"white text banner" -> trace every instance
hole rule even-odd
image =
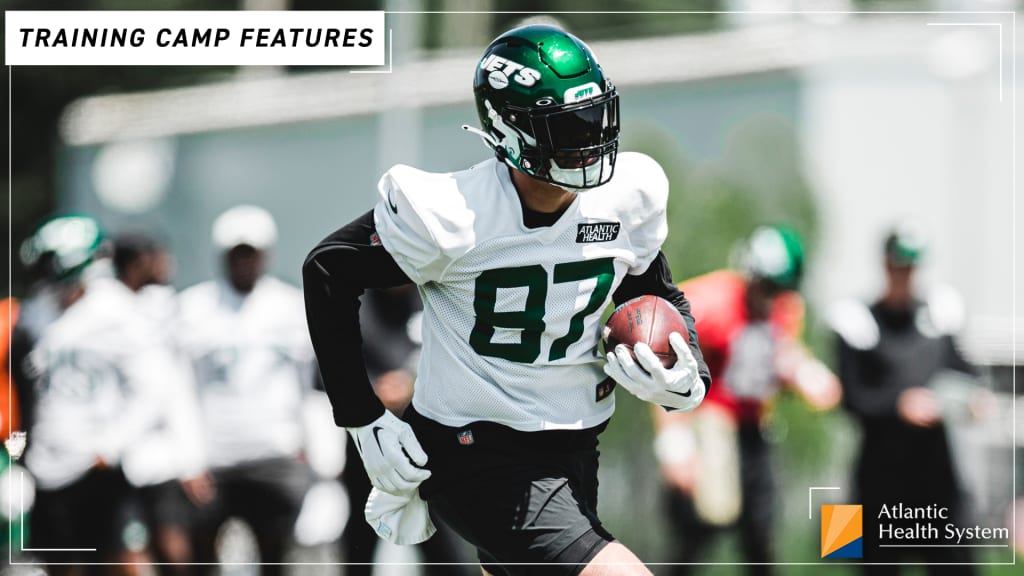
[[[34,65],[101,66],[116,65],[261,65],[374,66],[385,65],[386,44],[385,15],[382,11],[6,11],[6,64],[15,66]]]

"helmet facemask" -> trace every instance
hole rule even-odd
[[[590,99],[562,105],[530,109],[507,106],[504,115],[517,129],[517,133],[529,137],[519,143],[521,154],[518,169],[531,176],[574,191],[584,190],[605,184],[612,178],[618,146],[619,122],[618,95],[613,88],[606,93]]]

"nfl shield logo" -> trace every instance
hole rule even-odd
[[[464,445],[466,446],[474,444],[474,439],[473,434],[471,430],[465,430],[457,433],[457,438],[460,445]]]

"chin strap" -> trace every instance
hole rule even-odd
[[[498,144],[495,138],[491,135],[475,127],[468,125],[462,125],[462,129],[466,131],[478,135],[487,144],[493,149],[498,149]]]

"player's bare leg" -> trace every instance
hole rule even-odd
[[[159,572],[165,574],[174,574],[182,576],[189,573],[190,569],[187,564],[193,561],[190,537],[186,530],[179,527],[165,526],[158,529],[156,545],[161,561],[172,564],[168,566],[161,566]]]
[[[113,560],[119,565],[110,567],[109,573],[115,576],[141,576],[144,572],[144,568],[148,569],[152,562],[152,558],[144,551],[122,551],[115,555]]]
[[[580,574],[580,576],[643,576],[652,574],[637,556],[623,545],[617,542],[612,542],[602,549],[589,563]]]

